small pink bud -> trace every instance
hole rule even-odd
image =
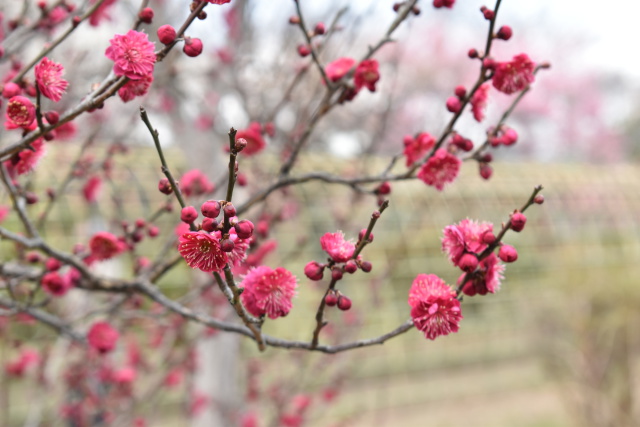
[[[245,149],[248,143],[246,139],[244,138],[237,138],[235,142],[234,148],[237,153],[238,153]]]
[[[534,199],[534,203],[539,204],[543,204],[545,199],[543,195],[536,195]]]
[[[360,264],[360,266],[363,272],[367,273],[371,271],[372,270],[372,266],[371,262],[366,261],[362,261]]]
[[[248,239],[252,237],[254,229],[254,225],[251,221],[247,220],[242,220],[234,226],[238,237],[242,239]]]
[[[298,25],[300,22],[300,18],[296,15],[289,17],[289,23],[293,25]]]
[[[158,183],[158,190],[162,193],[166,195],[167,195],[171,194],[173,190],[171,184],[167,178],[161,178]]]
[[[516,250],[513,246],[507,245],[505,244],[500,247],[498,255],[501,260],[506,263],[508,263],[515,262],[518,258],[518,254]]]
[[[158,236],[160,232],[159,228],[156,226],[150,226],[147,231],[149,237],[153,238]]]
[[[449,112],[454,113],[458,113],[461,109],[462,106],[460,101],[458,97],[452,96],[447,99],[446,103],[446,107]]]
[[[500,39],[507,41],[511,38],[513,33],[511,27],[509,26],[502,26],[498,31],[496,36]]]
[[[478,265],[478,260],[476,256],[472,254],[467,253],[462,256],[459,261],[458,267],[467,273],[475,271]]]
[[[479,172],[481,177],[486,180],[490,179],[493,173],[493,169],[489,164],[481,162],[480,164],[479,162]]]
[[[59,113],[55,111],[47,111],[44,116],[48,123],[54,125],[58,123],[59,121]]]
[[[232,217],[236,215],[236,210],[233,204],[232,203],[228,203],[223,207],[224,216],[228,218]]]
[[[343,272],[341,268],[339,267],[333,267],[331,270],[331,272],[332,280],[335,281],[341,280],[343,276]]]
[[[138,16],[140,20],[141,21],[147,24],[151,23],[154,16],[154,12],[151,8],[147,7],[140,11]]]
[[[243,187],[247,185],[247,179],[246,175],[242,173],[238,173],[236,179],[236,184],[239,186]]]
[[[321,23],[317,23],[314,29],[314,33],[317,35],[321,35],[325,34],[326,30],[324,23],[320,22]]]
[[[230,239],[224,239],[220,242],[220,246],[223,252],[232,252],[235,246],[234,242]]]
[[[48,271],[56,271],[60,269],[62,265],[60,261],[55,258],[49,257],[45,263],[45,269]]]
[[[490,153],[485,153],[480,157],[480,161],[485,163],[489,163],[492,162],[493,158],[492,154]]]
[[[215,200],[208,200],[202,204],[201,209],[202,215],[207,218],[211,218],[216,219],[219,215],[221,210],[221,206],[219,202]]]
[[[165,45],[171,44],[175,41],[176,37],[176,30],[170,25],[164,25],[159,27],[157,31],[157,35],[161,43]]]
[[[386,181],[381,183],[375,191],[377,194],[382,195],[387,195],[391,193],[391,186],[389,182]]]
[[[489,9],[485,9],[483,12],[483,14],[486,20],[493,20],[495,17],[495,13],[494,11]]]
[[[473,48],[468,50],[468,57],[472,59],[474,59],[478,57],[479,55],[477,49]]]
[[[2,91],[2,96],[6,99],[12,98],[12,97],[20,95],[22,91],[19,85],[15,83],[11,82],[7,82],[4,86],[3,90]]]
[[[482,240],[485,244],[489,245],[493,244],[496,240],[496,236],[490,231],[486,231],[482,236]]]
[[[504,133],[502,137],[502,141],[505,146],[508,146],[513,144],[517,142],[518,138],[518,134],[517,133],[514,129],[510,128],[504,132]]]
[[[345,263],[345,271],[350,274],[352,274],[356,272],[358,268],[356,263],[355,260],[351,259]]]
[[[202,53],[203,49],[203,45],[202,41],[198,38],[185,37],[185,43],[183,47],[183,51],[187,56],[192,57],[197,57]]]
[[[35,193],[31,192],[26,192],[25,195],[25,200],[27,204],[32,205],[38,203],[39,199],[37,195]]]
[[[347,297],[343,295],[338,296],[337,304],[338,308],[343,311],[346,311],[350,309],[352,305],[352,301]]]
[[[464,98],[466,95],[466,89],[464,86],[460,85],[455,88],[455,95],[460,99],[464,99]]]
[[[202,222],[202,229],[210,233],[214,231],[217,227],[218,226],[218,222],[214,219],[210,218],[204,218]]]
[[[136,219],[135,224],[136,228],[142,228],[146,226],[146,222],[145,219],[141,218],[137,218],[139,219]]]
[[[41,255],[36,252],[29,252],[26,256],[27,263],[28,262],[33,264],[38,263],[41,261]]]
[[[366,234],[367,229],[363,229],[359,232],[358,239],[359,241],[363,240],[363,239]],[[374,236],[375,235],[371,232],[369,235],[368,241],[369,243],[373,242]]]
[[[187,206],[181,209],[181,221],[182,221],[188,224],[196,220],[198,216],[198,214],[194,206]]]
[[[496,62],[491,58],[485,58],[483,61],[483,67],[489,70],[491,70],[495,68],[496,64]]]
[[[309,46],[305,44],[302,44],[297,47],[298,54],[302,57],[305,57],[309,55],[311,52],[311,50]]]
[[[135,230],[131,235],[131,237],[134,243],[138,243],[142,241],[144,237],[143,233],[139,230]]]
[[[442,0],[433,0],[433,4],[434,8],[442,8],[444,5],[444,1]]]
[[[325,266],[320,264],[316,261],[312,261],[307,263],[304,269],[304,273],[310,280],[315,281],[320,281],[323,277],[323,273]]]
[[[520,212],[516,212],[511,215],[511,229],[514,231],[519,232],[523,230],[527,219],[525,215]]]
[[[330,291],[325,297],[324,300],[326,305],[331,307],[336,305],[337,304],[339,299],[335,292]]]

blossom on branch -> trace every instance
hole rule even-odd
[[[87,334],[87,340],[90,346],[100,353],[107,353],[113,350],[117,343],[119,336],[119,332],[115,329],[107,322],[103,321],[100,321],[93,324]]]
[[[320,239],[322,249],[328,253],[333,260],[337,263],[345,262],[351,258],[355,250],[355,245],[353,242],[345,240],[342,230],[335,233],[325,233]]]
[[[34,121],[36,117],[34,104],[27,98],[23,96],[15,96],[10,98],[7,105],[6,116],[7,120],[5,123],[5,129],[14,129],[20,127],[27,129]]]
[[[250,156],[258,153],[266,147],[266,143],[261,133],[261,127],[259,123],[253,121],[247,129],[237,131],[236,136],[236,141],[241,138],[245,139],[247,141],[247,145],[242,149],[241,153],[244,155]]]
[[[105,260],[110,259],[123,252],[126,248],[125,244],[114,235],[108,232],[98,232],[90,239],[89,246],[91,253],[89,259],[89,263],[95,260]]]
[[[481,85],[473,95],[470,101],[471,105],[471,109],[475,120],[480,122],[484,119],[488,98],[489,83]]]
[[[31,145],[32,149],[27,148],[22,150],[15,154],[8,160],[4,163],[8,171],[12,176],[25,174],[33,170],[45,153],[46,151],[42,137],[34,141]]]
[[[139,80],[153,73],[156,56],[154,52],[154,43],[149,41],[146,33],[131,30],[125,35],[116,35],[110,41],[110,46],[106,49],[105,54],[108,58],[114,61],[113,71],[118,76],[125,76],[132,80]]]
[[[403,143],[404,143],[404,154],[406,158],[406,166],[409,167],[412,165],[425,155],[434,147],[436,142],[435,138],[428,133],[422,132],[414,138],[408,135],[404,137]]]
[[[453,182],[457,176],[462,163],[460,159],[444,149],[440,148],[434,154],[426,163],[422,165],[416,176],[428,185],[434,186],[438,190],[442,191],[446,183]]]
[[[458,284],[462,286],[462,291],[465,295],[472,296],[477,294],[484,295],[488,293],[494,293],[500,289],[501,281],[504,277],[503,274],[505,268],[504,264],[500,263],[495,253],[491,253],[485,258],[481,260],[476,271],[469,274],[462,274],[458,280]]]
[[[339,80],[346,75],[353,66],[355,64],[355,60],[351,58],[342,57],[326,65],[325,70],[326,75],[331,81],[335,82]]]
[[[68,86],[68,82],[62,78],[62,76],[64,69],[62,65],[50,60],[46,56],[34,68],[35,72],[36,82],[42,95],[56,102],[60,101],[63,94]]]
[[[535,65],[525,53],[516,56],[509,62],[500,62],[496,64],[494,74],[492,80],[493,86],[498,90],[506,94],[511,94],[525,89],[528,85],[534,81],[535,77],[534,75]]]
[[[379,66],[378,61],[374,59],[369,59],[367,60],[363,60],[357,67],[354,74],[354,81],[356,90],[360,90],[362,87],[366,87],[369,91],[374,92],[376,91],[375,85],[381,77],[378,70]]]
[[[186,196],[197,196],[213,192],[215,189],[215,185],[209,181],[205,174],[196,168],[185,173],[181,178],[179,184],[182,193]]]
[[[194,232],[189,231],[180,236],[178,248],[180,253],[190,267],[196,269],[206,272],[221,271],[228,262],[227,254],[221,249],[219,238],[204,231]]]
[[[459,261],[465,253],[470,253],[479,254],[488,246],[483,240],[483,236],[487,233],[493,233],[493,224],[486,222],[479,223],[475,220],[465,219],[456,224],[447,226],[443,231],[442,246],[442,250],[447,253],[449,259],[455,266],[459,266]]]
[[[118,94],[122,101],[126,103],[134,99],[134,98],[146,95],[154,79],[152,73],[137,80],[131,80],[126,83],[118,90]]]
[[[281,267],[274,270],[266,266],[262,266],[251,269],[247,274],[239,286],[244,289],[241,295],[241,299],[243,304],[249,313],[257,317],[267,315],[270,319],[286,316],[292,308],[292,299],[296,294],[295,290],[297,286],[297,279],[291,272]]]
[[[423,332],[426,338],[433,340],[440,335],[446,335],[459,330],[459,322],[463,317],[461,313],[460,301],[455,298],[455,292],[441,279],[437,276],[432,274],[419,274],[414,280],[410,289],[408,302],[411,307],[411,315],[413,322],[417,329]]]

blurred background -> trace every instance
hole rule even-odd
[[[503,0],[497,22],[514,28],[513,39],[494,44],[493,57],[505,61],[524,51],[536,62],[550,62],[507,123],[521,135],[516,146],[494,150],[494,174],[488,182],[479,177],[476,163],[465,162],[460,178],[441,192],[417,182],[392,183],[391,204],[376,227],[374,243],[366,248],[365,256],[374,266],[372,273],[350,276],[341,289],[355,302],[348,313],[331,312],[325,340],[339,342],[381,335],[408,319],[407,292],[417,273],[435,273],[453,285],[459,274],[441,251],[442,228],[466,218],[492,222],[497,226],[526,201],[535,185],[544,185],[545,204],[531,207],[524,232],[507,234],[505,242],[518,248],[519,260],[507,266],[502,288],[498,294],[464,299],[461,332],[429,341],[413,329],[381,346],[330,356],[271,349],[261,355],[247,339],[224,344],[234,352],[226,363],[227,379],[206,370],[220,345],[217,336],[201,346],[199,388],[215,397],[213,382],[233,380],[227,391],[230,403],[212,398],[193,425],[210,425],[216,413],[233,412],[235,421],[255,415],[261,425],[288,425],[278,415],[308,399],[305,426],[543,427],[640,425],[638,377],[640,291],[635,267],[640,257],[639,87],[640,73],[635,56],[640,29],[635,22],[640,5],[620,0],[607,3]],[[136,187],[105,190],[100,203],[103,220],[115,224],[119,211],[106,209],[112,191],[128,200],[139,201],[147,188],[150,194],[160,175],[150,137],[136,115],[140,104],[149,110],[179,172],[199,167],[216,183],[224,179],[222,148],[230,125],[243,130],[253,121],[274,123],[277,130],[264,156],[241,163],[250,186],[237,192],[239,202],[278,165],[278,157],[299,134],[323,90],[317,72],[295,53],[302,35],[286,22],[295,12],[293,1],[233,1],[229,5],[208,9],[209,17],[194,24],[187,34],[204,40],[206,53],[195,59],[174,51],[156,71],[154,89],[145,99],[122,105],[119,100],[79,122],[77,140],[93,135],[105,144],[117,141],[131,148],[120,176],[135,177]],[[420,2],[421,13],[404,24],[378,55],[382,76],[375,94],[365,93],[329,114],[317,127],[296,173],[319,170],[350,176],[383,171],[390,157],[402,151],[402,136],[424,131],[439,136],[450,116],[443,105],[456,86],[474,83],[478,65],[466,56],[470,48],[482,49],[488,25],[479,11],[483,1],[459,0],[453,9],[434,9],[429,2]],[[306,279],[301,271],[306,262],[323,257],[317,240],[325,233],[341,229],[354,238],[376,207],[375,198],[355,194],[345,187],[312,183],[275,195],[264,207],[250,211],[248,219],[260,219],[265,212],[276,212],[280,219],[269,229],[279,248],[265,259],[265,265],[286,267],[302,279],[294,311],[285,319],[266,324],[267,333],[302,340],[309,339],[321,286]],[[308,25],[336,20],[336,32],[321,47],[325,64],[341,56],[362,57],[394,18],[393,1],[358,1],[301,2]],[[123,33],[131,23],[118,18],[136,10],[138,3],[122,1],[114,7],[110,24],[88,29],[57,53],[84,67],[68,67],[70,103],[110,69],[109,62],[87,60],[100,57],[112,33]],[[457,129],[478,144],[512,99],[492,90],[484,124],[463,116]],[[180,425],[180,390],[161,394],[158,414],[148,425]],[[178,24],[186,14],[183,1],[157,0],[156,16],[148,34],[164,23]],[[71,246],[83,230],[65,221],[64,208],[52,215],[69,238],[60,244]],[[163,289],[178,296],[189,272],[185,267],[163,282]],[[51,150],[46,161],[53,165],[72,154],[68,145]],[[303,81],[285,98],[285,89],[298,74]],[[52,166],[37,179],[59,181]],[[81,213],[87,221],[95,220],[96,209]],[[16,405],[16,415],[27,408],[25,403]],[[136,215],[150,210],[143,202]],[[107,119],[113,127],[95,127]],[[1,5],[8,16],[12,6]],[[172,222],[163,225],[170,235]]]

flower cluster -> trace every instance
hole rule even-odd
[[[525,53],[515,56],[510,62],[500,62],[495,65],[494,74],[492,80],[493,86],[498,90],[506,94],[511,94],[522,90],[528,87],[535,79],[534,73],[535,65]]]
[[[356,67],[353,74],[354,82],[354,87],[349,97],[351,100],[364,86],[371,92],[376,92],[376,83],[380,80],[379,66],[378,61],[374,59],[367,59],[360,62]],[[333,82],[339,81],[349,73],[356,63],[354,59],[346,57],[342,57],[326,65],[325,72],[329,80]]]
[[[259,317],[266,315],[272,319],[286,316],[292,308],[292,298],[296,295],[297,282],[296,277],[289,271],[281,267],[274,270],[266,266],[260,266],[250,270],[245,276],[239,287],[244,289],[241,295],[242,302],[248,312],[254,316]]]
[[[456,297],[455,292],[441,279],[437,276],[432,274],[419,274],[414,280],[410,289],[408,302],[411,308],[411,315],[413,322],[417,329],[424,333],[425,337],[432,340],[441,335],[446,335],[458,331],[460,321],[463,317],[461,313],[460,302]]]
[[[114,61],[113,71],[118,76],[124,76],[132,80],[140,80],[147,76],[152,75],[156,58],[154,51],[155,48],[153,42],[149,41],[147,33],[130,30],[126,35],[116,35],[110,41],[110,46],[106,49],[105,54],[108,58]]]
[[[459,158],[447,150],[440,148],[422,165],[416,176],[426,184],[432,186],[441,191],[447,183],[453,182],[458,175],[462,162]]]

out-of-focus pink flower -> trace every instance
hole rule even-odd
[[[31,144],[34,150],[26,149],[22,150],[4,163],[11,175],[21,175],[32,171],[46,152],[45,146],[43,141],[40,137]]]
[[[102,186],[102,179],[97,175],[92,175],[86,182],[82,189],[85,200],[89,203],[94,203],[97,199],[100,193]]]
[[[126,245],[114,235],[108,232],[99,232],[93,235],[89,243],[89,246],[91,254],[90,256],[92,260],[104,260],[112,258],[121,253],[126,249]]]
[[[215,185],[209,181],[207,177],[199,169],[194,169],[184,173],[179,182],[182,193],[186,196],[198,196],[210,193],[215,190]]]
[[[220,5],[225,4],[230,2],[232,0],[207,0],[209,3],[214,4]]]
[[[219,271],[222,270],[228,261],[227,253],[223,252],[220,245],[219,238],[204,231],[194,232],[190,231],[181,235],[178,247],[180,253],[191,268],[198,269],[205,272]]]
[[[535,80],[534,72],[535,68],[535,63],[531,61],[527,55],[523,53],[514,57],[512,61],[496,63],[494,74],[492,80],[493,86],[498,90],[506,94],[511,94],[524,89]]]
[[[493,224],[486,222],[479,223],[475,220],[465,219],[456,224],[447,226],[443,231],[442,246],[442,250],[447,253],[449,260],[457,267],[461,258],[465,253],[471,253],[480,254],[488,245],[482,241],[484,233],[493,233]]]
[[[126,384],[130,384],[134,382],[137,376],[137,371],[132,366],[127,366],[120,369],[116,370],[112,373],[112,380],[117,383]]]
[[[471,98],[470,102],[471,104],[471,109],[475,120],[480,122],[484,119],[488,98],[489,84],[487,83],[482,85],[481,85]]]
[[[192,417],[196,417],[199,414],[208,406],[209,402],[209,397],[205,394],[196,390],[191,397],[191,402],[189,406],[189,413]]]
[[[137,97],[140,97],[146,95],[154,79],[153,75],[149,74],[137,80],[131,80],[126,83],[118,90],[118,94],[121,99],[125,103],[130,101]]]
[[[89,22],[91,26],[98,26],[102,20],[107,20],[112,19],[108,13],[108,9],[117,1],[115,0],[105,0],[91,15],[89,18]],[[91,0],[91,4],[95,4],[99,0]]]
[[[15,361],[9,361],[5,366],[5,371],[8,376],[18,377],[22,377],[30,368],[37,366],[40,361],[40,356],[38,351],[34,349],[27,348],[23,348],[20,353],[18,357]]]
[[[417,177],[427,184],[433,186],[441,192],[446,184],[454,181],[458,174],[461,164],[461,160],[457,157],[444,149],[440,148],[434,154],[420,169],[417,174]]]
[[[87,340],[90,346],[101,353],[107,353],[113,350],[115,347],[119,338],[120,333],[106,321],[98,321],[93,324],[87,334]]]
[[[426,338],[433,340],[440,335],[446,335],[459,330],[459,322],[463,318],[460,307],[460,303],[455,297],[455,292],[441,279],[437,276],[432,274],[419,274],[413,282],[409,294],[408,302],[411,307],[411,315],[413,322],[417,329],[423,332]]]
[[[335,233],[325,233],[320,239],[321,248],[328,253],[334,261],[338,263],[345,262],[351,258],[355,250],[355,245],[353,242],[345,240],[342,230]]]
[[[376,90],[375,86],[380,78],[378,61],[374,59],[368,59],[359,63],[354,74],[354,81],[356,89],[359,90],[363,87],[367,87],[368,90],[372,92]]]
[[[58,297],[64,296],[73,285],[68,276],[61,276],[57,271],[53,271],[45,274],[41,280],[41,284],[44,291],[53,296]]]
[[[56,102],[60,100],[63,94],[68,86],[68,82],[62,78],[62,76],[64,69],[62,65],[50,60],[45,56],[34,68],[35,72],[36,82],[42,95]]]
[[[5,220],[8,215],[10,211],[10,209],[8,206],[0,205],[0,223],[1,223]]]
[[[265,315],[272,319],[287,315],[292,307],[292,299],[296,293],[297,281],[295,276],[287,270],[281,267],[274,270],[266,266],[260,266],[250,270],[244,278],[240,285],[244,290],[241,296],[242,302],[249,313],[257,317]]]
[[[406,158],[406,166],[408,167],[412,165],[417,161],[427,154],[427,152],[433,148],[436,142],[434,137],[427,132],[420,133],[414,138],[408,135],[404,137],[403,141],[404,145],[404,154]]]
[[[334,82],[339,80],[346,75],[353,66],[355,64],[355,60],[351,58],[342,57],[326,65],[325,70],[327,76],[330,80]]]
[[[132,80],[139,80],[153,73],[156,56],[154,52],[154,43],[150,42],[146,33],[131,30],[125,35],[116,35],[110,41],[110,46],[106,49],[105,54],[108,58],[114,61],[113,71],[118,76],[125,76]]]

